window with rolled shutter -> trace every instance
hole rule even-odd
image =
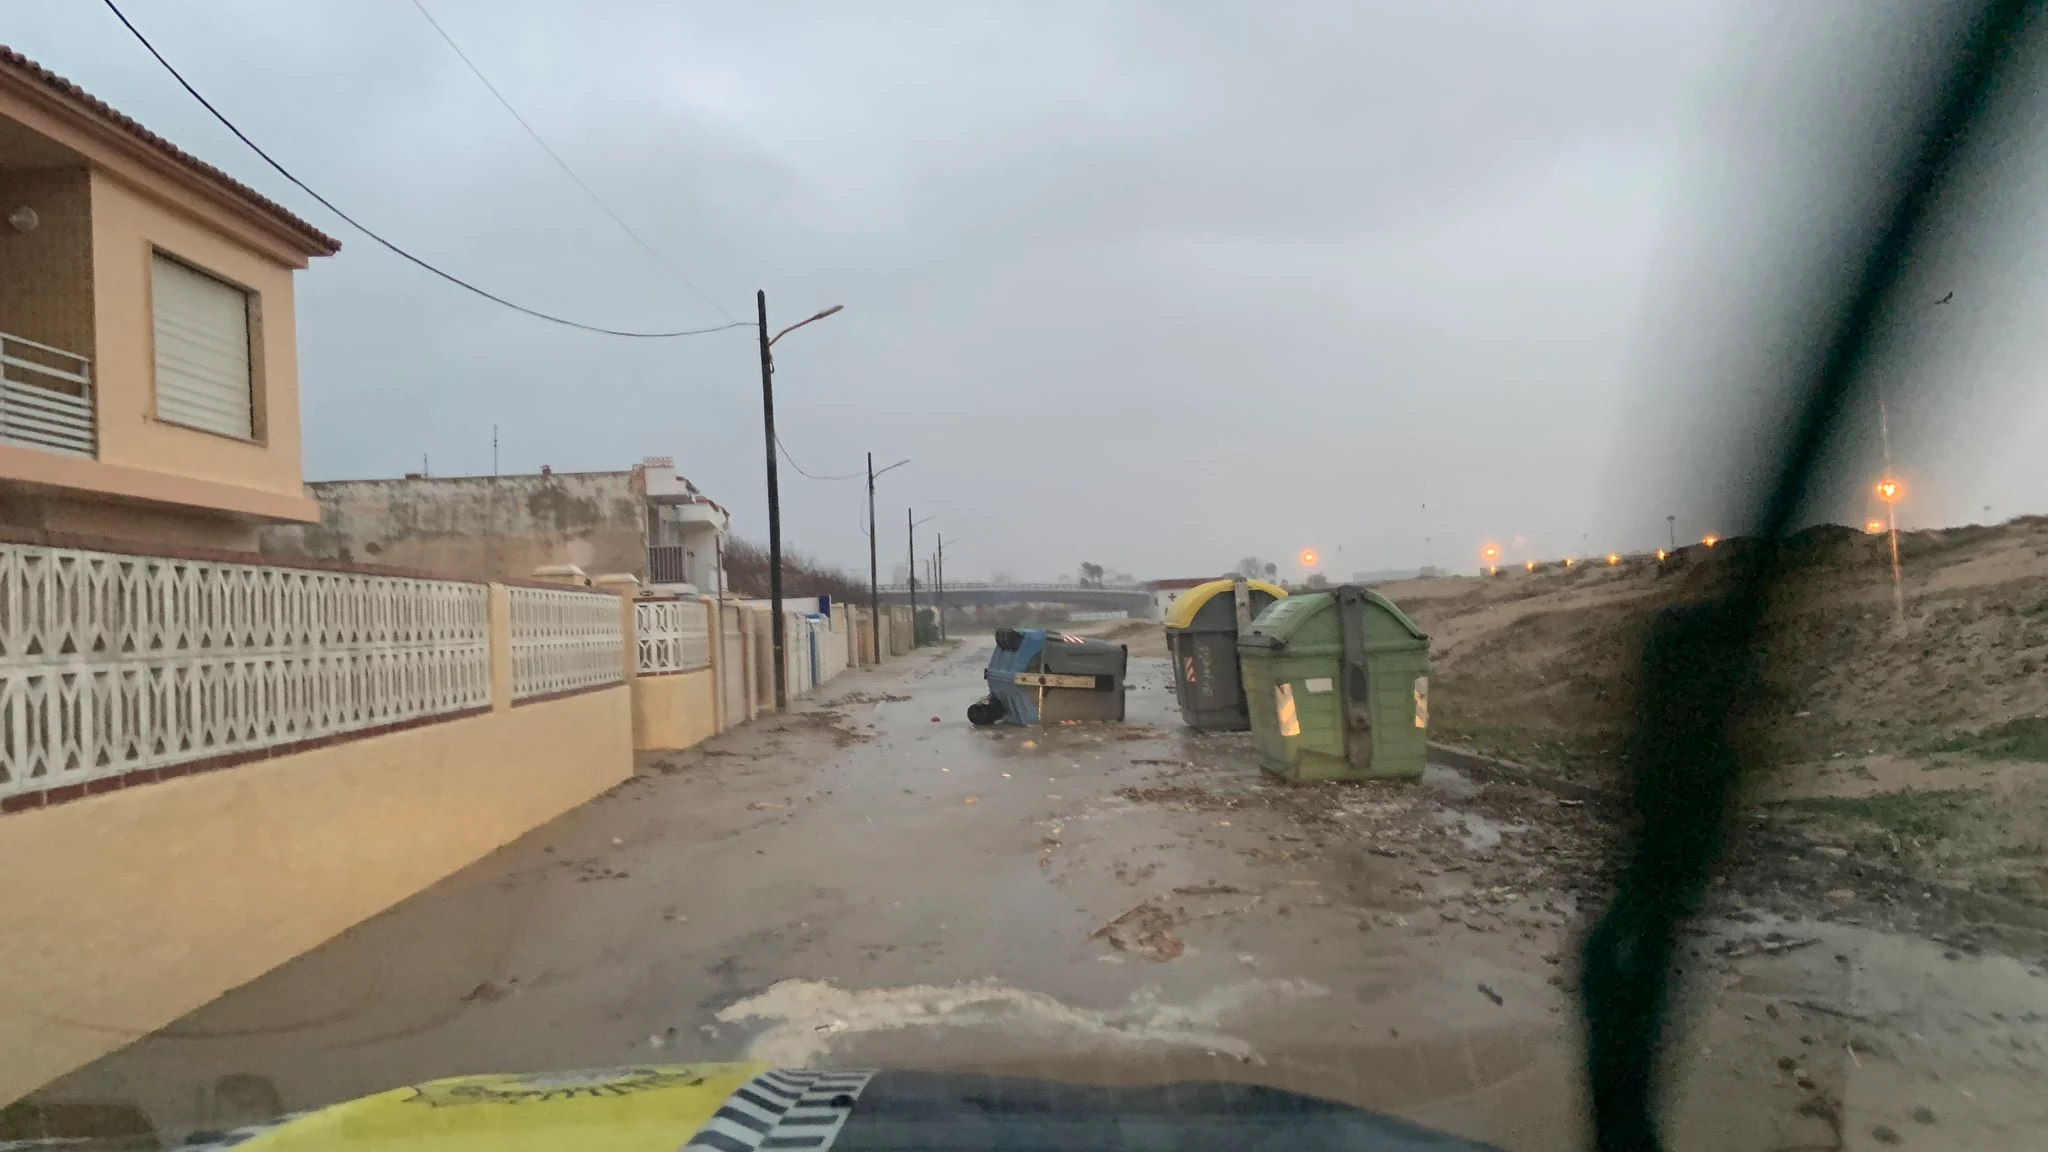
[[[153,292],[157,418],[163,421],[244,439],[254,439],[248,293],[159,253],[153,260]]]

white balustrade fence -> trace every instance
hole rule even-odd
[[[623,681],[624,637],[620,601],[615,594],[511,585],[507,590],[509,597],[514,700]]]
[[[701,669],[710,666],[710,643],[708,613],[703,603],[696,600],[641,600],[636,603],[636,623],[639,671],[644,674],[669,673]]]
[[[489,706],[490,698],[488,590],[485,585],[273,566],[130,555],[0,543],[0,798]]]

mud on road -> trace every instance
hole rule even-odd
[[[1575,941],[1598,901],[1615,819],[1598,796],[1448,759],[1415,784],[1289,787],[1259,774],[1242,734],[1196,734],[1177,723],[1162,659],[1134,659],[1129,724],[974,730],[964,722],[987,648],[970,643],[843,679],[821,696],[687,752],[649,756],[636,778],[330,943],[43,1091],[42,1102],[132,1107],[164,1134],[221,1126],[267,1108],[298,1109],[442,1075],[753,1057],[786,1063],[1024,1073],[1103,1083],[1206,1077],[1264,1082],[1353,1102],[1513,1149],[1582,1148],[1585,1135],[1573,987]],[[1938,900],[1850,883],[1860,862],[1806,843],[1757,839],[1757,861],[1731,871],[1683,961],[1691,995],[1675,1043],[1674,1148],[1863,1147],[1879,1127],[1914,1147],[2030,1148],[2048,1119],[2036,1090],[2047,1044],[2048,981],[2027,938],[1980,934]]]

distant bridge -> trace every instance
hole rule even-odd
[[[1105,611],[1127,610],[1135,617],[1143,617],[1150,609],[1151,593],[1144,588],[1047,583],[1023,583],[996,585],[984,582],[949,582],[943,587],[943,599],[948,606],[996,606],[1035,603],[1061,604],[1082,610]],[[910,597],[907,585],[882,585],[879,590],[880,599],[892,604],[908,604]],[[935,588],[920,581],[915,589],[919,606],[930,606],[935,599]]]

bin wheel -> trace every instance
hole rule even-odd
[[[1004,713],[1003,705],[988,696],[968,706],[967,717],[974,726],[989,726],[1000,720]]]

